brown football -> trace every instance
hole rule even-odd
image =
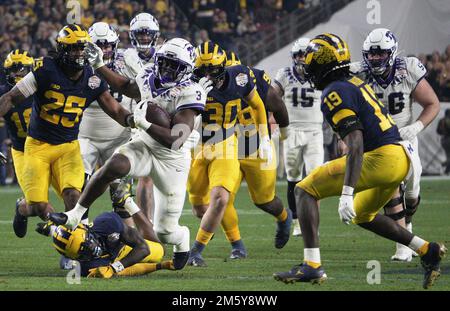
[[[170,128],[171,120],[169,113],[164,109],[158,105],[153,103],[149,102],[147,108],[146,115],[146,119],[147,121],[162,127],[169,128]]]

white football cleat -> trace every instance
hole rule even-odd
[[[412,255],[413,251],[408,247],[402,244],[398,243],[396,243],[396,252],[391,258],[392,261],[407,262],[411,262],[412,260]]]
[[[293,219],[293,231],[292,235],[298,237],[302,235],[301,228],[299,222],[299,220],[297,219]]]

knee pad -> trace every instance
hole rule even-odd
[[[405,217],[406,213],[405,211],[405,207],[404,190],[402,186],[400,186],[400,196],[392,199],[383,207],[385,212],[385,216],[386,216],[394,220],[394,221],[399,220]],[[401,204],[402,208],[402,210],[396,213],[392,214],[388,214],[387,211],[392,208]]]
[[[421,198],[420,196],[420,194],[416,203],[412,205],[408,204],[404,204],[406,205],[406,217],[405,219],[406,223],[410,223],[412,221],[412,217],[416,212],[420,203]]]

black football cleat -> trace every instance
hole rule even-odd
[[[186,252],[174,252],[173,254],[172,261],[172,265],[174,270],[179,270],[183,269],[186,265],[190,256],[190,252],[188,251]]]
[[[292,222],[292,213],[290,209],[287,209],[288,216],[287,217],[285,221],[278,221],[277,223],[277,227],[275,237],[275,246],[278,250],[279,249],[283,248],[289,240]]]
[[[424,274],[423,288],[426,289],[430,288],[439,277],[441,273],[440,268],[440,263],[442,259],[445,255],[448,249],[441,243],[429,242],[429,248],[426,254],[421,257],[421,264],[425,271]]]
[[[247,252],[245,248],[233,248],[231,252],[230,259],[245,259],[247,256]]]
[[[51,221],[56,225],[64,225],[66,224],[68,220],[68,216],[64,213],[49,213],[48,217],[50,221]]]
[[[187,262],[188,265],[198,267],[206,267],[207,265],[205,261],[200,253],[192,253],[192,251]]]
[[[13,222],[13,230],[17,237],[22,238],[26,235],[27,231],[27,224],[28,220],[27,217],[20,214],[18,208],[19,210],[19,205],[23,198],[20,198],[16,200],[15,210],[15,214]]]
[[[50,221],[48,221],[44,223],[38,223],[35,230],[38,233],[45,236],[50,236],[51,231],[50,229],[53,224],[54,226],[54,223]]]
[[[286,272],[279,272],[273,274],[275,280],[284,282],[284,283],[288,284],[296,282],[310,282],[313,284],[320,284],[327,280],[327,276],[322,266],[315,268],[310,266],[303,262],[302,264],[294,266],[292,269]]]

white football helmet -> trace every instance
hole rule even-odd
[[[189,78],[194,67],[195,55],[194,47],[187,40],[180,38],[174,38],[165,42],[158,50],[155,55],[155,62],[157,65],[157,74],[163,87],[170,87],[174,86],[178,83]]]
[[[140,13],[133,18],[130,24],[130,30],[129,34],[132,45],[140,52],[145,52],[155,46],[160,34],[160,30],[158,21],[151,14],[147,13]],[[141,36],[148,36],[145,38],[137,38]]]
[[[398,43],[396,38],[392,32],[388,29],[384,28],[377,28],[370,32],[363,44],[362,54],[365,62],[372,73],[376,75],[382,75],[385,71],[389,69],[394,65],[396,57],[398,53]],[[376,54],[380,55],[385,52],[389,55],[385,58],[373,59],[369,60],[369,54]]]
[[[89,28],[88,32],[92,40],[92,42],[99,46],[103,51],[103,60],[106,65],[110,64],[113,60],[119,43],[119,38],[115,30],[111,26],[104,22],[96,22]],[[105,51],[107,46],[111,46],[111,51]]]
[[[310,41],[310,38],[303,37],[298,39],[294,42],[294,43],[291,49],[291,55],[295,67],[298,72],[303,72],[303,62],[299,62],[295,57],[299,54],[304,55],[307,47]]]

